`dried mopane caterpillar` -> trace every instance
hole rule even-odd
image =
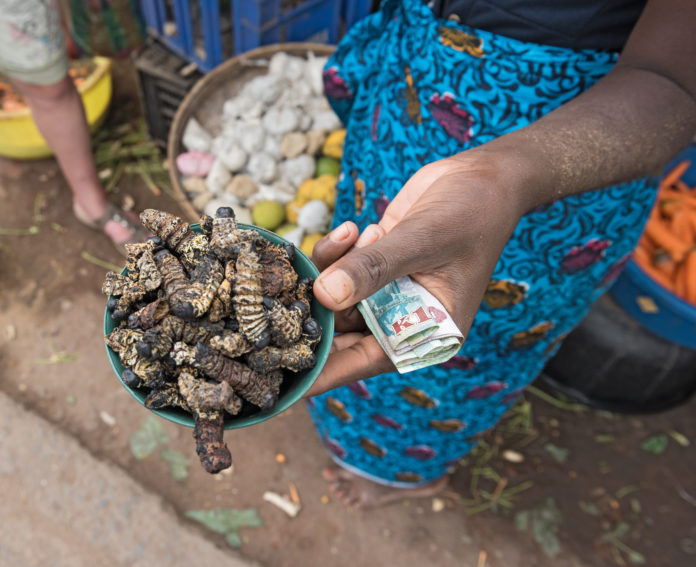
[[[232,299],[236,318],[239,324],[240,330],[245,337],[258,348],[262,348],[268,344],[270,340],[267,317],[263,302],[263,297],[260,285],[261,278],[259,262],[254,243],[246,241],[239,251],[235,266],[236,273],[234,285],[234,295]]]
[[[216,216],[213,218],[208,217],[202,221],[201,226],[205,223],[210,226],[210,248],[216,255],[220,259],[224,261],[235,258],[239,252],[240,247],[245,242],[253,241],[257,238],[256,234],[253,230],[239,229],[234,212],[231,207],[221,207],[216,210]]]
[[[177,343],[176,347],[180,349],[179,358],[173,357],[177,364],[187,364],[199,370],[205,375],[214,380],[227,382],[242,398],[266,411],[272,409],[277,401],[278,395],[268,377],[253,370],[244,364],[223,355],[214,349],[200,343],[193,348]]]
[[[316,364],[316,356],[313,350],[308,344],[302,343],[297,343],[283,348],[272,346],[248,354],[246,360],[250,368],[259,373],[264,374],[283,368],[295,372],[299,372],[306,369],[311,368]]]
[[[281,347],[287,347],[297,342],[300,338],[302,334],[302,328],[304,320],[309,316],[309,306],[301,301],[296,301],[286,308],[279,300],[266,297],[264,297],[264,305],[267,310],[269,323],[271,330],[271,336],[274,343]]]
[[[206,472],[214,474],[230,467],[232,463],[232,459],[231,454],[224,442],[224,415],[222,411],[215,412],[194,412],[194,416],[195,424],[193,432],[193,436],[196,442],[196,451],[199,457],[201,464]]]
[[[242,409],[242,400],[235,392],[228,382],[212,383],[198,378],[194,370],[185,367],[180,370],[177,381],[179,391],[189,408],[199,412],[205,412],[223,410],[232,415],[237,415]]]
[[[159,389],[152,390],[145,399],[144,404],[148,409],[161,409],[167,407],[178,407],[191,414],[191,409],[180,392],[177,383],[170,383]]]
[[[159,237],[169,249],[176,253],[183,264],[189,269],[193,268],[198,262],[200,258],[209,252],[208,237],[204,234],[195,233],[187,222],[173,214],[153,209],[147,209],[140,213],[140,220],[145,227]]]
[[[150,360],[165,358],[172,350],[175,343],[181,341],[190,344],[195,344],[199,342],[206,342],[211,338],[224,332],[224,324],[219,322],[213,323],[206,321],[187,321],[173,315],[168,315],[157,325],[146,331],[136,345],[137,353],[144,358]],[[235,334],[230,330],[228,334]]]
[[[131,367],[139,357],[136,347],[137,343],[141,341],[144,335],[143,331],[134,329],[130,329],[126,327],[117,327],[104,337],[106,345],[119,355],[119,358],[124,366]]]
[[[261,284],[261,291],[264,296],[277,297],[290,293],[294,290],[297,284],[298,277],[292,266],[292,261],[295,254],[295,249],[293,243],[286,246],[281,246],[273,244],[269,244],[263,249],[259,255],[259,262],[262,271]]]
[[[167,301],[163,298],[158,298],[129,315],[128,320],[128,327],[133,328],[137,328],[146,330],[156,325],[169,314],[169,307]]]
[[[112,301],[106,305],[114,320],[118,322],[126,319],[129,315],[134,305],[141,301],[147,295],[148,291],[142,284],[127,277],[113,272],[108,272],[104,283],[102,287],[102,292],[110,296]]]
[[[237,333],[226,329],[225,332],[211,338],[208,342],[210,346],[224,355],[230,358],[237,358],[251,351],[254,347],[241,333]]]
[[[209,310],[208,317],[213,323],[224,319],[230,316],[233,311],[232,297],[235,273],[235,261],[226,261],[224,268],[224,277],[217,289]]]
[[[163,287],[172,313],[185,319],[192,319],[203,316],[209,308],[224,276],[221,264],[212,254],[206,254],[201,256],[192,271],[191,278],[189,278],[181,262],[168,249],[162,249],[154,257],[155,262],[162,276]]]

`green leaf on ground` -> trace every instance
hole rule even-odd
[[[532,509],[518,512],[515,517],[515,523],[518,530],[523,531],[531,530],[533,538],[540,546],[546,555],[550,557],[554,557],[560,553],[561,547],[557,534],[562,520],[562,515],[560,511],[557,507],[553,498],[550,497]]]
[[[594,503],[590,502],[580,501],[579,504],[580,509],[585,513],[592,516],[599,516],[600,512],[598,508]]]
[[[156,449],[158,445],[167,443],[169,440],[168,436],[160,420],[153,416],[149,416],[143,423],[139,430],[132,435],[130,441],[130,447],[133,454],[136,459],[141,460],[147,457]]]
[[[645,451],[657,455],[663,453],[667,447],[668,443],[668,439],[667,435],[663,434],[659,434],[646,438],[641,445],[641,448]]]
[[[559,447],[551,443],[547,443],[544,448],[553,458],[557,463],[563,463],[567,460],[569,453],[569,449]]]
[[[615,440],[615,436],[610,434],[599,434],[594,436],[594,441],[602,444],[611,443]]]
[[[182,481],[188,479],[188,467],[190,463],[188,458],[178,451],[170,448],[164,448],[160,451],[159,455],[163,460],[169,464],[172,478],[177,481]]]
[[[243,510],[219,508],[218,509],[198,510],[190,510],[186,512],[186,516],[201,523],[214,532],[225,535],[228,544],[233,547],[240,547],[242,543],[240,536],[238,534],[239,529],[249,527],[260,527],[264,524],[258,515],[257,510],[252,508]]]
[[[690,443],[689,439],[681,433],[675,430],[670,430],[668,433],[677,443],[683,447],[689,447]]]

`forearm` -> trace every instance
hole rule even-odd
[[[659,172],[666,162],[685,146],[696,131],[696,102],[693,95],[671,80],[653,72],[631,67],[619,66],[598,84],[582,95],[531,125],[487,144],[484,150],[511,156],[508,172],[516,177],[509,182],[517,189],[524,211],[567,195],[586,191]]]
[[[696,35],[693,30],[696,23],[696,3],[691,0],[649,0],[614,69],[586,92],[527,127],[502,137],[480,148],[502,160],[503,178],[524,211],[564,196],[585,191],[660,172],[665,163],[687,144],[696,132]]]

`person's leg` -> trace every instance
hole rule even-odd
[[[374,508],[401,501],[422,498],[433,497],[447,489],[449,477],[445,476],[426,484],[411,488],[400,488],[379,484],[338,466],[328,467],[323,470],[323,475],[333,496],[347,506],[358,508]]]
[[[45,85],[32,84],[14,79],[13,81],[25,96],[31,109],[35,124],[52,150],[69,185],[73,194],[73,206],[76,214],[84,219],[95,221],[104,215],[108,203],[104,190],[99,181],[93,158],[89,131],[81,99],[70,77],[66,75],[63,79],[53,84]],[[119,243],[129,240],[134,236],[133,230],[114,220],[108,220],[104,226],[104,231],[114,242]]]

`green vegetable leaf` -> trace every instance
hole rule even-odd
[[[219,508],[218,509],[198,510],[190,510],[186,512],[186,516],[201,523],[214,532],[225,535],[228,544],[233,547],[239,547],[242,543],[241,539],[238,534],[239,529],[247,527],[260,527],[264,524],[258,515],[257,510],[252,508],[243,510]]]
[[[141,460],[150,455],[156,448],[160,444],[168,443],[169,438],[160,420],[153,416],[149,416],[143,423],[139,430],[132,435],[130,441],[130,447],[132,452],[136,459]]]
[[[567,459],[569,454],[569,450],[564,448],[559,447],[551,443],[547,443],[544,447],[546,451],[550,454],[555,461],[559,463],[564,463]]]
[[[170,472],[173,479],[177,481],[182,481],[188,479],[188,467],[190,463],[188,459],[183,454],[176,450],[168,448],[164,448],[160,451],[159,456],[170,465]]]
[[[562,516],[553,499],[549,497],[533,509],[517,512],[515,519],[517,530],[526,531],[531,528],[532,535],[534,539],[540,546],[546,555],[550,557],[554,557],[560,553],[561,547],[557,534],[562,520]]]
[[[668,439],[667,435],[663,434],[659,434],[646,438],[641,445],[641,448],[645,451],[657,455],[663,453],[667,447],[668,443]]]

